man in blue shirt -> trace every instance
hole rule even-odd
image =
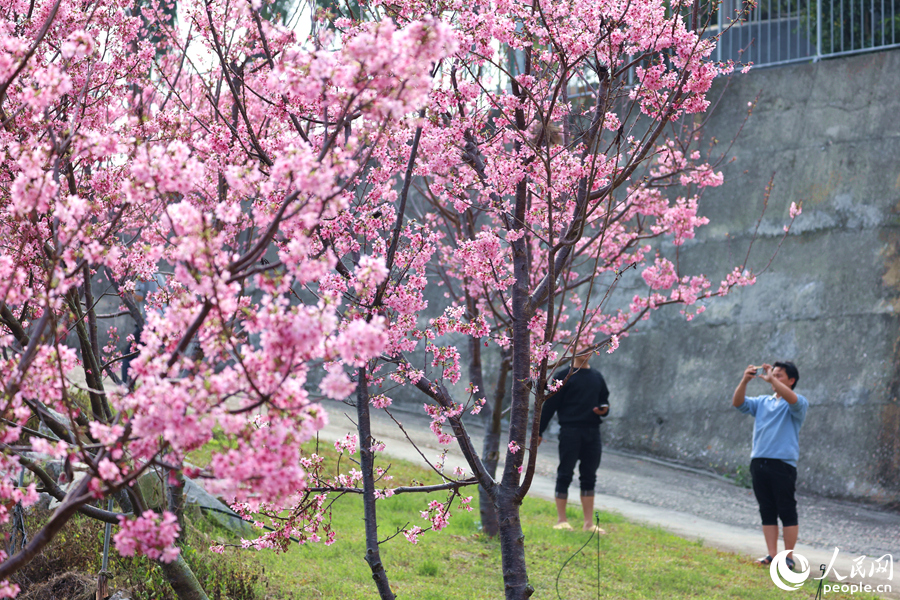
[[[808,399],[792,391],[800,377],[797,368],[792,362],[775,362],[774,365],[747,366],[733,396],[733,406],[743,413],[752,415],[755,419],[750,469],[753,487],[759,506],[768,555],[758,560],[759,564],[768,565],[777,553],[778,519],[782,521],[784,548],[793,551],[798,537],[798,522],[795,495],[797,471],[796,467],[799,456],[799,431],[808,410]],[[770,395],[746,398],[746,385],[757,377],[770,384],[774,392]],[[785,562],[793,570],[792,553]]]

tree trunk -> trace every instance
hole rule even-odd
[[[503,401],[506,395],[507,377],[510,367],[510,352],[504,348],[501,355],[501,363],[494,395],[493,404],[487,403],[488,412],[483,411],[485,424],[485,433],[483,442],[482,459],[485,469],[492,478],[496,480],[496,471],[499,460],[499,449],[502,418]],[[479,485],[479,507],[483,532],[490,537],[495,537],[499,532],[499,525],[496,508],[488,493],[483,487]]]
[[[495,537],[500,532],[496,507],[492,501],[488,492],[483,486],[479,485],[479,507],[482,529],[483,533],[490,537]],[[495,478],[499,455],[499,429],[494,431],[490,422],[485,432],[483,448],[483,462],[486,470],[491,477]]]
[[[521,528],[520,515],[521,500],[519,487],[520,477],[518,469],[523,462],[524,450],[514,453],[507,451],[502,480],[496,491],[496,503],[499,526],[505,596],[506,600],[527,600],[535,590],[529,585],[525,557],[524,535]],[[509,439],[516,442],[524,449],[527,445],[525,441],[529,408],[530,345],[527,319],[518,317],[514,325],[513,375],[509,432]]]
[[[175,560],[170,563],[157,562],[165,577],[179,600],[209,600],[190,567],[180,553]]]
[[[366,552],[365,559],[372,572],[372,576],[379,594],[382,600],[394,600],[395,596],[391,590],[387,575],[380,557],[377,529],[376,507],[374,475],[374,457],[371,448],[373,441],[371,434],[368,391],[366,373],[366,367],[358,368],[357,399],[358,431],[359,435],[360,465],[363,483],[363,490],[364,516],[366,539]]]
[[[182,471],[169,471],[166,475],[166,486],[168,510],[176,516],[179,527],[182,532],[185,532],[184,509],[184,487],[185,483]]]
[[[517,498],[517,485],[512,490],[502,485],[497,496],[497,512],[499,524],[502,567],[506,600],[527,600],[534,592],[534,588],[528,583],[525,553],[524,535],[521,527],[520,514],[520,502]]]
[[[485,434],[482,455],[482,461],[491,478],[495,477],[499,454],[499,428],[493,428],[495,414],[499,417],[500,406],[494,407],[488,401],[484,382],[481,347],[482,339],[473,337],[469,339],[470,360],[469,367],[470,382],[479,389],[475,394],[475,399],[482,395],[486,401],[481,411],[482,419],[485,424]],[[483,532],[490,537],[496,536],[498,532],[496,511],[490,493],[483,485],[478,485],[479,507]],[[477,316],[477,308],[471,295],[467,291],[466,300],[470,318],[474,320]]]
[[[528,291],[529,281],[529,258],[527,245],[522,238],[512,242],[513,273],[516,280],[512,287],[512,378],[509,426],[509,442],[515,442],[522,450],[517,452],[507,451],[503,475],[495,497],[498,512],[503,573],[506,600],[524,600],[531,596],[534,590],[528,583],[524,549],[524,535],[521,528],[520,517],[521,496],[519,487],[520,479],[519,467],[523,464],[524,448],[528,448],[527,439],[531,377],[531,356],[529,320],[532,316]],[[517,184],[514,220],[514,228],[518,231],[524,227],[527,204],[527,181],[523,179]],[[520,109],[516,109],[517,129],[526,130],[524,114]],[[514,80],[513,91],[516,95],[520,93]]]
[[[172,563],[157,562],[165,578],[173,590],[178,600],[210,600],[197,579],[190,566],[184,559],[180,552]],[[145,510],[146,504],[139,486],[131,486],[127,491],[133,495],[132,499],[136,514]],[[182,536],[185,530],[181,528]]]

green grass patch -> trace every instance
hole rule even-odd
[[[556,515],[554,502],[527,497],[521,510],[529,577],[536,600],[647,599],[784,600],[815,597],[816,582],[808,581],[804,588],[792,594],[775,588],[768,571],[739,556],[704,547],[701,542],[684,540],[657,528],[636,525],[615,514],[599,512],[599,523],[610,535],[592,538],[579,531],[553,531]],[[286,553],[228,548],[223,556],[209,552],[208,546],[216,542],[237,543],[232,534],[195,512],[189,514],[183,554],[212,600],[257,600],[378,599],[365,554],[364,526],[361,496],[346,494],[333,504],[333,522],[337,543],[295,545]],[[459,600],[502,599],[503,587],[499,540],[486,537],[480,530],[476,497],[472,512],[453,508],[449,526],[443,532],[425,532],[414,546],[400,534],[380,546],[381,556],[393,591],[401,598],[421,600]],[[36,560],[13,578],[27,589],[63,572],[73,571],[95,577],[100,565],[103,524],[77,515]],[[176,600],[157,566],[145,558],[120,558],[113,550],[110,565],[115,587],[131,588],[137,600]],[[404,528],[429,525],[419,514],[433,498],[445,502],[447,494],[406,494],[378,501],[379,539],[386,539]],[[379,458],[379,463],[394,479],[378,487],[439,483],[438,475],[406,462]],[[358,467],[349,456],[338,456],[329,444],[312,444],[306,450],[326,456],[326,475]],[[222,440],[214,438],[207,446],[190,455],[193,464],[206,465],[212,452],[224,447]],[[49,517],[49,513],[31,512],[25,528],[33,532]],[[828,600],[874,600],[873,595],[829,593]],[[581,522],[580,507],[569,508],[569,520],[575,527]]]
[[[553,502],[527,497],[521,511],[530,583],[535,587],[534,599],[571,600],[600,598],[637,600],[678,599],[783,599],[787,593],[775,588],[768,571],[739,556],[704,547],[700,542],[683,540],[660,529],[635,525],[614,514],[599,512],[600,525],[610,533],[586,543],[590,533],[552,530],[556,515]],[[424,533],[415,546],[399,535],[380,546],[381,556],[393,591],[401,598],[452,600],[496,599],[504,597],[499,542],[480,533],[476,496],[471,513],[456,508],[445,531]],[[347,495],[333,505],[333,525],[338,539],[334,545],[314,544],[296,546],[283,555],[267,551],[256,553],[256,560],[264,569],[270,586],[269,597],[307,599],[378,598],[366,560],[361,498]],[[401,528],[428,524],[419,514],[430,499],[446,500],[446,494],[396,496],[378,502],[379,539],[387,538]],[[437,483],[436,474],[393,459],[389,473],[395,476],[388,486]],[[810,581],[791,598],[813,598],[817,582]],[[580,507],[569,508],[570,523],[581,523]],[[855,594],[853,600],[872,600],[876,596]],[[850,600],[851,595],[829,594],[828,598]],[[329,468],[334,467],[333,453],[329,455]],[[344,456],[342,465],[349,467]]]

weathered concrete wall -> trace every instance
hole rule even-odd
[[[734,137],[749,103],[759,94],[758,105],[731,151],[735,160],[724,168],[726,184],[705,196],[700,207],[711,222],[697,238],[683,247],[680,259],[685,272],[711,273],[714,286],[731,267],[742,264],[763,207],[764,190],[774,171],[774,187],[747,265],[759,272],[776,251],[777,255],[756,285],[711,302],[706,312],[689,324],[676,310],[658,311],[612,355],[595,361],[610,383],[614,411],[605,428],[605,443],[729,472],[749,462],[753,420],[730,407],[731,394],[747,364],[793,359],[801,370],[797,391],[811,400],[809,414],[801,433],[800,488],[835,496],[865,498],[884,503],[900,501],[900,407],[898,403],[900,319],[900,66],[900,50],[810,64],[755,71],[732,79],[707,130],[723,147]],[[803,212],[778,250],[791,201],[803,204]],[[763,382],[751,382],[750,395],[768,393],[771,388]]]

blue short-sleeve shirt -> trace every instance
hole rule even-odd
[[[746,398],[743,404],[737,408],[740,412],[753,415],[755,420],[751,458],[769,458],[782,460],[796,467],[799,456],[799,431],[806,416],[809,404],[806,398],[798,394],[796,403],[791,405],[785,399],[771,395]]]

